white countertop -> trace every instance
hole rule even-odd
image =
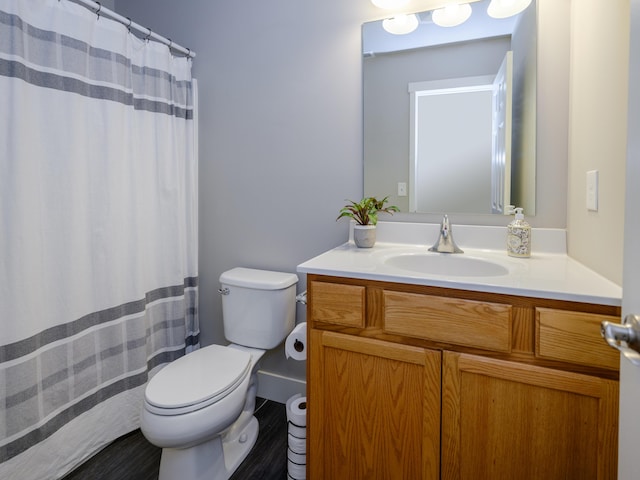
[[[533,229],[532,236],[533,252],[531,258],[519,258],[509,257],[504,249],[489,248],[504,240],[507,231],[501,227],[453,226],[454,240],[466,253],[456,254],[489,261],[503,266],[508,270],[508,274],[493,276],[455,276],[411,271],[391,265],[386,261],[391,257],[402,254],[452,255],[427,252],[431,244],[399,243],[397,238],[398,228],[393,225],[385,225],[380,221],[378,229],[378,240],[373,248],[358,248],[350,241],[303,263],[298,266],[298,273],[315,274],[431,286],[541,298],[621,306],[622,288],[562,252],[566,243],[563,230]],[[419,226],[405,236],[413,241],[419,236],[436,239],[438,226],[430,224],[411,224]],[[413,229],[406,224],[398,224],[404,234]]]

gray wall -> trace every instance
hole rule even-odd
[[[512,129],[512,153],[511,194],[515,204],[524,208],[525,215],[530,215],[535,212],[535,183],[528,180],[536,177],[536,117],[535,113],[537,100],[537,47],[536,12],[527,10],[525,15],[520,16],[520,22],[511,39],[511,48],[513,52]],[[547,36],[546,31],[541,30],[540,35]]]
[[[217,293],[219,274],[234,266],[258,267],[293,272],[300,262],[346,241],[348,224],[333,221],[346,198],[357,199],[362,195],[362,122],[360,34],[361,23],[382,18],[382,12],[367,1],[330,0],[307,2],[284,0],[192,0],[184,3],[173,0],[115,0],[115,10],[197,52],[193,70],[199,81],[200,185],[200,314],[203,344],[225,343],[222,330],[220,300]],[[554,85],[564,69],[551,65],[538,67],[540,110],[543,121],[539,123],[539,152],[542,157],[538,166],[538,215],[530,221],[534,226],[566,227],[566,129],[553,123],[562,120],[567,91]],[[281,349],[271,354],[262,367],[298,378],[304,376],[304,364],[285,361]],[[505,224],[505,218],[486,216],[451,216],[452,223]],[[553,36],[541,48],[539,55],[562,53]],[[440,221],[436,216],[394,215],[393,220]],[[303,309],[298,307],[298,321],[304,320]],[[562,33],[560,20],[552,34]],[[301,278],[300,292],[307,287]]]

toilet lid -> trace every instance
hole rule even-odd
[[[145,391],[145,399],[150,405],[165,409],[179,409],[204,403],[209,404],[216,402],[235,389],[248,373],[251,367],[251,356],[248,352],[217,345],[212,345],[194,351],[172,362],[159,371],[149,382]]]

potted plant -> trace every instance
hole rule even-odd
[[[392,214],[399,211],[398,206],[384,206],[388,200],[388,196],[380,200],[373,197],[366,197],[358,202],[351,201],[341,209],[339,215],[336,220],[345,217],[349,217],[355,221],[353,236],[356,246],[363,248],[370,248],[375,244],[376,236],[376,227],[379,212]]]

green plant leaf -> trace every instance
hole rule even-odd
[[[384,207],[384,205],[388,200],[388,196],[387,196],[380,200],[379,200],[374,197],[366,197],[357,202],[351,200],[347,200],[349,203],[340,210],[336,220],[345,217],[353,218],[359,225],[376,225],[378,220],[378,213],[382,212],[392,214],[399,211],[398,207],[394,206]]]

